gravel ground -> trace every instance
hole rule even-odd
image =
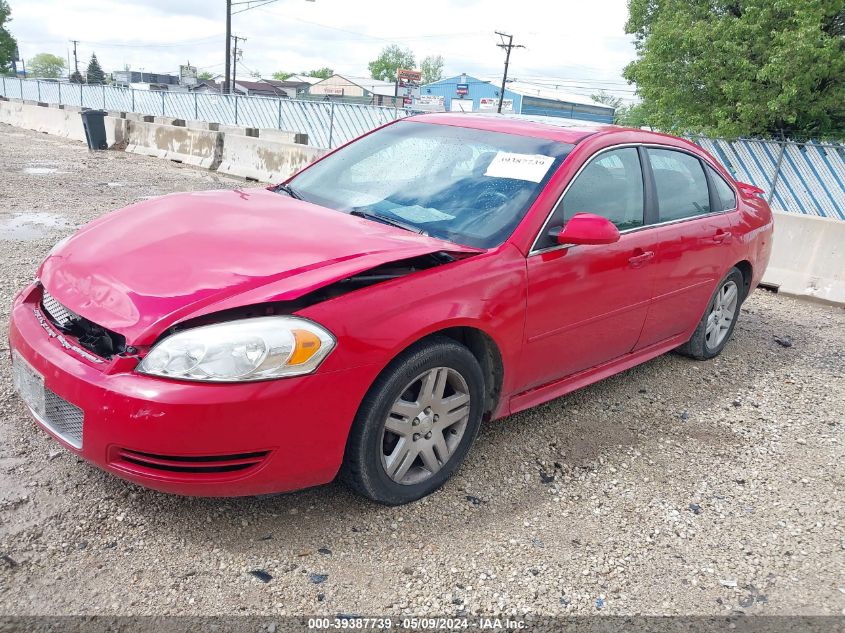
[[[838,614],[845,613],[845,310],[757,291],[744,306],[734,338],[720,358],[701,364],[671,354],[538,408],[485,426],[461,473],[436,494],[410,506],[387,509],[359,499],[338,484],[284,496],[227,500],[179,498],[139,488],[95,469],[65,451],[35,426],[12,391],[7,352],[0,355],[0,612],[7,614],[453,614],[457,613],[548,614]],[[12,294],[29,280],[53,243],[83,223],[140,198],[173,191],[238,186],[238,181],[168,162],[116,152],[89,154],[81,144],[0,125],[0,325],[5,331]],[[249,572],[266,571],[265,583]],[[791,348],[775,342],[791,336]]]

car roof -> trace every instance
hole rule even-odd
[[[478,113],[440,112],[412,115],[404,120],[462,127],[547,139],[555,141],[574,144],[587,137],[600,132],[619,131],[626,129],[618,126],[547,116],[516,115],[492,113]]]

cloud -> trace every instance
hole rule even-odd
[[[393,43],[412,49],[418,60],[433,53],[445,56],[447,74],[501,75],[504,57],[494,30],[505,30],[527,48],[514,50],[510,72],[516,77],[548,76],[583,81],[583,85],[626,88],[620,71],[634,56],[634,50],[623,28],[627,17],[626,0],[592,0],[588,3],[538,0],[428,0],[426,4],[413,8],[369,0],[315,0],[283,0],[233,16],[233,32],[245,38],[240,66],[245,72],[256,71],[266,76],[277,70],[298,71],[325,66],[350,74],[365,75],[368,62],[375,58],[383,46]],[[158,72],[173,72],[186,61],[213,72],[223,72],[225,15],[222,3],[203,0],[151,0],[133,4],[112,0],[78,0],[70,4],[53,0],[11,0],[13,19],[10,26],[26,59],[42,51],[66,56],[70,39],[78,39],[81,65],[95,51],[107,71],[127,66]]]

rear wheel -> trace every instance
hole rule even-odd
[[[341,478],[354,490],[378,502],[396,505],[416,500],[436,490],[454,473],[468,452],[480,426],[484,389],[483,373],[477,361],[467,348],[448,338],[437,336],[411,348],[390,364],[375,382],[362,403],[350,433]]]
[[[743,299],[744,279],[741,272],[736,268],[732,268],[718,286],[708,305],[707,309],[691,338],[676,350],[685,355],[700,360],[712,358],[721,353],[728,341],[735,327]]]

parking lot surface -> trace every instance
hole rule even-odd
[[[744,305],[734,338],[720,358],[705,363],[668,355],[533,410],[485,425],[463,469],[442,490],[418,503],[398,508],[381,507],[356,497],[339,484],[272,498],[191,499],[145,490],[97,470],[68,453],[36,426],[12,390],[5,333],[0,340],[0,608],[4,614],[492,614],[732,614],[843,614],[845,602],[845,310],[758,291]],[[0,125],[0,327],[5,332],[13,292],[30,281],[52,245],[83,223],[141,198],[177,191],[253,185],[170,162],[113,151],[91,154],[79,143]]]

